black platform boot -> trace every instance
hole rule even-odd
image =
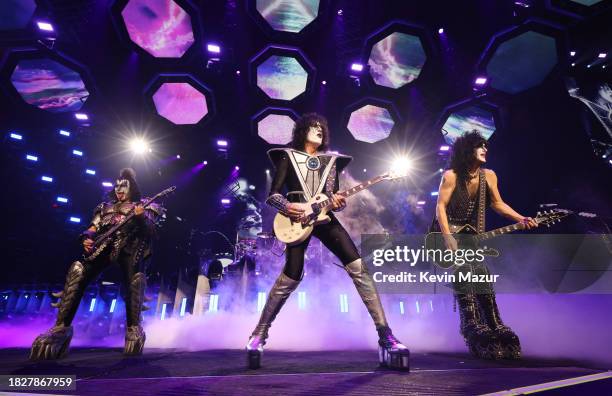
[[[127,295],[126,304],[127,326],[125,338],[124,355],[141,355],[146,339],[146,335],[141,325],[143,305],[145,300],[146,278],[145,273],[139,272],[133,275],[130,285],[126,285],[129,289]]]
[[[67,355],[73,332],[72,321],[77,310],[85,288],[85,268],[81,262],[75,260],[72,264],[67,274],[63,291],[53,295],[61,298],[58,302],[52,305],[58,308],[58,315],[55,325],[45,333],[39,335],[34,341],[31,348],[30,360],[53,360],[62,358]]]
[[[501,345],[494,332],[487,326],[481,322],[477,302],[476,294],[456,294],[455,296],[459,307],[460,319],[460,332],[473,356],[484,359],[501,359],[503,356]]]
[[[499,341],[504,359],[521,359],[521,347],[519,338],[513,330],[502,322],[494,293],[489,294],[480,294],[476,296],[479,304],[482,317],[487,325],[493,332]]]

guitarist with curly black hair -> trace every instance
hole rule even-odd
[[[485,231],[484,216],[485,209],[487,205],[499,214],[509,219],[522,223],[524,230],[539,226],[534,219],[520,215],[502,200],[497,185],[497,176],[492,170],[482,167],[486,162],[488,147],[487,141],[477,130],[464,134],[455,141],[452,148],[450,168],[443,173],[438,195],[436,214],[431,230],[441,232],[447,249],[455,250],[459,247],[453,233],[459,228],[466,225],[480,234]],[[454,287],[460,314],[460,330],[473,354],[484,359],[518,359],[522,353],[518,336],[507,326],[501,320],[492,284],[476,285],[466,282],[455,282]],[[485,262],[460,266],[458,271],[469,271],[474,274],[489,274]]]

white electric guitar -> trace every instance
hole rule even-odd
[[[280,213],[275,216],[273,226],[276,238],[282,242],[290,246],[298,244],[307,239],[316,225],[330,222],[331,220],[327,214],[331,209],[333,205],[332,199],[327,197],[324,193],[320,193],[308,200],[305,212],[300,220],[294,220]],[[399,178],[406,177],[405,173],[401,174],[391,171],[373,178],[367,181],[357,185],[352,188],[337,194],[347,198],[384,180],[394,180]]]

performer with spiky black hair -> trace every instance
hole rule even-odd
[[[269,196],[266,202],[284,215],[297,220],[304,214],[307,200],[324,191],[333,200],[333,211],[340,211],[346,206],[345,198],[337,193],[339,189],[338,177],[342,170],[351,161],[350,157],[325,151],[329,148],[329,131],[326,119],[319,114],[311,113],[304,115],[297,121],[293,131],[293,139],[290,148],[269,150],[268,154],[276,169]],[[314,225],[312,234],[339,258],[357,290],[374,323],[379,336],[379,360],[381,365],[396,369],[409,370],[409,350],[393,334],[388,324],[382,304],[373,280],[367,270],[355,245],[347,232],[336,217],[330,212],[330,223]],[[254,369],[260,367],[263,350],[272,323],[289,296],[298,286],[303,277],[304,255],[310,241],[309,237],[301,243],[287,246],[285,267],[270,291],[259,321],[249,339],[246,347],[249,367]],[[288,191],[287,198],[281,193],[285,187]]]
[[[146,279],[144,272],[144,263],[152,254],[152,240],[159,222],[164,216],[165,210],[160,205],[152,203],[144,207],[134,170],[127,168],[122,169],[113,189],[109,194],[109,201],[101,203],[95,208],[93,218],[87,229],[79,236],[85,253],[83,259],[73,262],[68,270],[64,290],[56,295],[61,298],[56,305],[58,314],[55,325],[46,332],[38,336],[33,342],[30,356],[31,360],[58,359],[67,354],[73,333],[72,322],[84,292],[89,283],[97,278],[99,274],[113,264],[118,264],[123,274],[125,290],[123,294],[126,308],[127,321],[124,354],[129,355],[141,355],[146,337],[141,325]],[[133,212],[134,216],[109,239],[93,250],[94,239],[121,222]]]

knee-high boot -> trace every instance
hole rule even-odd
[[[501,319],[494,292],[487,294],[478,294],[476,297],[480,307],[480,311],[482,318],[486,324],[492,331],[499,341],[502,350],[503,358],[508,359],[520,359],[521,355],[521,348],[520,341],[518,337],[511,328],[504,324]]]
[[[127,325],[125,338],[124,355],[141,355],[146,339],[146,335],[141,325],[142,319],[141,313],[143,309],[143,305],[145,300],[146,278],[145,273],[139,272],[134,274],[130,282],[126,287],[129,289],[126,294],[128,298],[126,300],[126,307]]]
[[[255,369],[260,367],[261,363],[261,356],[263,353],[263,348],[266,342],[269,328],[289,296],[297,287],[301,281],[292,279],[283,273],[281,273],[275,282],[269,293],[266,303],[263,309],[258,323],[250,337],[246,347],[249,368]]]
[[[379,336],[379,361],[381,365],[396,369],[409,370],[409,358],[410,354],[409,349],[398,340],[393,334],[388,324],[382,304],[373,280],[360,258],[348,264],[344,267],[351,278],[362,300],[374,322]]]
[[[478,306],[476,294],[472,293],[454,294],[459,307],[460,321],[460,331],[470,351],[474,356],[485,359],[498,359],[502,358],[502,352],[500,343],[494,332],[489,327],[482,323]]]

